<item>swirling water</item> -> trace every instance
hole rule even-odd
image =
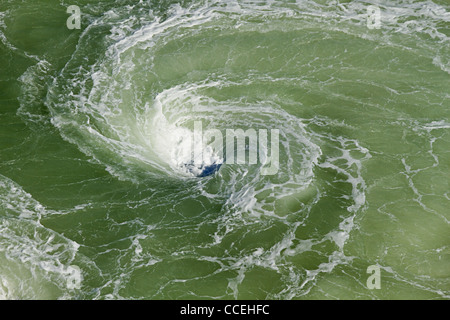
[[[448,1],[302,1],[247,0],[227,1],[134,1],[130,0],[62,1],[1,0],[0,11],[0,298],[11,299],[446,299],[450,298],[450,153],[450,45],[450,17]],[[262,164],[223,164],[215,174],[197,178],[186,169],[186,146],[197,122],[206,130],[251,129],[279,132],[279,161],[276,173],[264,176]],[[68,5],[78,5],[81,15],[81,29],[68,29]],[[367,287],[368,266],[380,267],[380,290]],[[368,23],[370,6],[380,9],[379,25],[375,28]]]

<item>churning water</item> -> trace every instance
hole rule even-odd
[[[68,1],[0,0],[0,297],[8,299],[343,299],[450,299],[450,42],[450,8],[447,0],[349,1],[298,0],[178,1],[86,0]],[[246,145],[259,155],[257,163],[230,163],[209,144],[202,145],[203,159],[195,165],[191,164],[194,126],[200,122],[204,131],[249,130],[266,133],[267,147]],[[68,29],[69,5],[80,7],[80,28]],[[367,286],[369,265],[380,269],[380,289]],[[269,159],[277,151],[277,170],[263,173]],[[280,134],[277,147],[269,147],[274,130]]]

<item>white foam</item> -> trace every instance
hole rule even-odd
[[[67,289],[66,285],[67,277],[71,276],[67,272],[69,265],[74,264],[80,246],[79,244],[43,226],[40,222],[42,217],[54,213],[48,210],[33,198],[16,183],[8,178],[0,175],[0,206],[4,211],[0,219],[0,255],[2,275],[0,286],[0,296],[7,299],[14,299],[18,297],[23,297],[33,299],[46,296],[50,292],[38,292],[37,288],[41,286],[48,287],[55,285],[64,291]]]
[[[450,123],[444,120],[439,120],[441,121],[433,121],[429,123],[424,125],[423,128],[429,131],[440,129],[450,129]]]

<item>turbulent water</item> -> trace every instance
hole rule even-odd
[[[213,1],[51,0],[0,0],[0,298],[7,299],[450,299],[450,5],[447,0],[337,1],[308,0],[288,1],[262,0]],[[279,146],[260,150],[259,162],[234,164],[202,144],[209,157],[204,165],[223,163],[213,174],[199,178],[188,164],[196,122],[205,130],[253,129],[257,132],[279,133]],[[80,28],[69,28],[72,4],[80,9]],[[278,152],[277,170],[264,174],[270,152]],[[378,285],[374,288],[373,276],[370,268],[379,269]]]

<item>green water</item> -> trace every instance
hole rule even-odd
[[[7,299],[450,299],[450,42],[449,1],[178,1],[0,0],[0,298]],[[196,120],[206,129],[252,129],[280,130],[279,169],[274,175],[261,175],[262,164],[224,164],[216,174],[202,178],[191,176],[181,166],[179,138],[191,132]],[[67,28],[67,6],[78,5],[81,13],[81,29]],[[379,289],[367,285],[369,265],[380,269]],[[380,10],[379,27],[368,25],[368,5],[376,5]]]

